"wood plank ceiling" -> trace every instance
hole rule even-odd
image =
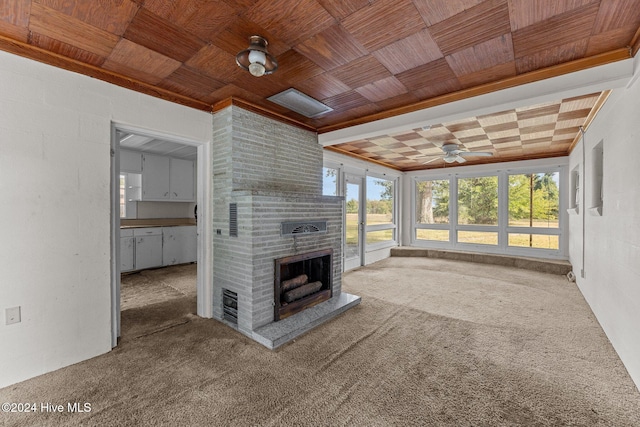
[[[639,50],[640,0],[178,0],[5,0],[0,2],[0,49],[108,81],[115,84],[210,112],[234,101],[322,133],[533,80],[632,57]],[[464,138],[479,138],[473,131],[462,136],[451,130],[451,124],[438,124],[428,131],[415,130],[333,148],[403,170],[442,166],[437,163],[423,164],[442,142],[442,131],[454,142],[496,151],[498,160],[565,155],[579,125],[597,103],[598,94],[588,94],[580,100],[560,100],[552,106],[522,106],[522,111],[500,112],[493,118],[482,117],[470,118],[487,138],[484,142]],[[235,64],[235,55],[248,46],[248,37],[257,33],[269,41],[269,50],[279,61],[279,69],[272,75],[255,78]],[[334,111],[310,119],[273,103],[266,98],[292,87],[330,106]],[[531,129],[532,124],[517,125],[525,111],[537,108],[560,110],[537,121],[541,128]],[[554,132],[562,131],[564,136],[541,141],[552,130],[548,120],[563,118],[562,114],[573,115],[571,126],[555,126]],[[514,138],[515,129],[531,131],[517,143],[500,138]],[[506,127],[494,142],[491,126]]]

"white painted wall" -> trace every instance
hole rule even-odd
[[[581,207],[579,215],[570,215],[570,259],[577,277],[577,283],[585,298],[639,389],[640,385],[640,166],[640,73],[638,69],[639,60],[637,55],[635,77],[628,86],[614,91],[592,124],[587,130],[584,139],[570,155],[570,171],[579,165],[587,182],[581,186],[586,190],[586,208],[591,206],[590,165],[593,147],[602,140],[604,145],[604,203],[602,216],[592,216]],[[583,165],[583,152],[584,148],[586,161]],[[579,274],[584,269],[584,278]]]
[[[111,347],[110,290],[110,129],[111,121],[200,141],[212,141],[212,122],[210,114],[171,103],[0,51],[0,192],[3,198],[0,221],[0,388],[110,351]],[[5,326],[5,308],[21,306],[22,322]]]

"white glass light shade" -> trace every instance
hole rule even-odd
[[[264,52],[256,50],[251,50],[248,57],[250,64],[259,63],[263,65],[266,63],[266,56]]]
[[[258,62],[255,62],[250,64],[248,68],[251,75],[258,77],[263,76],[265,73],[265,69],[264,65]]]

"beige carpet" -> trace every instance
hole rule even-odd
[[[298,426],[502,426],[564,426],[640,426],[640,395],[576,288],[563,277],[516,269],[433,259],[392,258],[344,275],[344,290],[363,296],[361,304],[275,352],[268,350],[218,322],[194,317],[195,300],[188,296],[123,311],[123,338],[120,346],[108,354],[0,390],[0,402],[90,402],[92,411],[80,414],[0,414],[0,425],[66,425],[117,426],[131,425]]]
[[[196,297],[197,294],[196,285],[197,264],[184,264],[149,270],[124,274],[121,279],[121,310],[124,311],[133,308],[141,307],[185,296],[192,297]]]

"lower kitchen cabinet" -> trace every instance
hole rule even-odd
[[[171,227],[163,227],[163,265],[171,265],[193,262],[197,262],[197,239],[196,226],[175,226]]]
[[[163,253],[162,244],[162,227],[152,227],[148,228],[140,228],[134,229],[135,243],[135,269],[137,270],[162,266],[163,265],[162,258]]]
[[[120,239],[120,268],[121,272],[125,272],[134,270],[135,266],[134,260],[135,248],[135,238],[133,234],[133,230],[121,230]]]
[[[189,226],[153,227],[126,229],[120,229],[120,271],[125,272],[178,264],[197,262],[197,235],[196,226]]]

